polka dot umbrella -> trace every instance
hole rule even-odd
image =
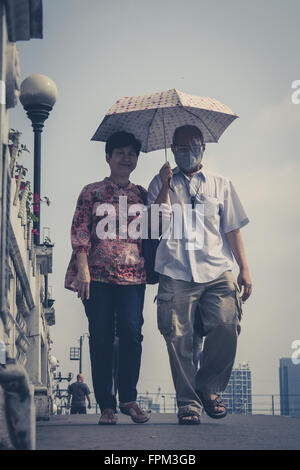
[[[126,131],[134,134],[142,143],[141,152],[148,152],[160,149],[166,149],[171,146],[173,134],[176,128],[183,125],[195,125],[201,130],[205,143],[217,142],[226,129],[238,116],[229,107],[215,99],[190,95],[174,89],[146,95],[121,98],[110,108],[91,140],[106,142],[110,135],[118,131]]]

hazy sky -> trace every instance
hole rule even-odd
[[[56,314],[56,325],[50,329],[54,343],[53,352],[60,361],[62,372],[77,371],[78,363],[69,362],[69,346],[76,346],[79,336],[87,331],[87,321],[80,301],[76,294],[63,288],[65,272],[71,255],[70,228],[77,198],[83,186],[102,179],[109,174],[104,155],[104,143],[89,141],[109,107],[120,97],[155,92],[175,88],[191,94],[214,97],[225,103],[240,116],[223,135],[218,144],[208,144],[204,159],[205,167],[229,177],[235,185],[250,221],[242,231],[253,284],[253,294],[244,306],[244,314],[236,362],[249,361],[253,376],[253,393],[279,393],[278,374],[279,358],[292,355],[292,341],[300,338],[299,300],[299,146],[300,106],[291,102],[291,83],[300,77],[299,42],[300,0],[256,0],[252,1],[238,0],[187,0],[183,2],[175,0],[105,0],[44,0],[44,39],[19,42],[22,80],[33,73],[42,73],[52,78],[57,84],[59,97],[44,130],[42,160],[42,193],[51,199],[51,207],[43,206],[41,227],[49,225],[55,244],[53,270],[48,283],[53,286]],[[146,294],[143,352],[139,391],[155,392],[159,385],[164,392],[173,392],[165,343],[156,326],[156,309],[153,303],[156,287],[149,287]],[[164,153],[160,151],[142,155],[131,180],[146,187],[164,162]],[[33,135],[25,113],[20,104],[10,113],[10,126],[23,132],[23,143],[33,150]],[[86,338],[84,371],[91,386]],[[33,155],[25,154],[21,162],[31,170]],[[170,162],[174,163],[169,150]]]

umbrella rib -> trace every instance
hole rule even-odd
[[[158,110],[158,109],[157,107],[154,111],[151,121],[149,124],[148,129],[148,131],[146,143],[146,149],[145,149],[147,152],[148,144],[149,137],[151,126],[152,124],[156,114]]]
[[[201,118],[194,113],[190,111],[187,109],[185,108],[187,107],[182,106],[185,111],[190,114],[191,114],[198,119],[199,119],[204,126],[213,138],[216,141],[214,142],[218,142],[218,139],[216,137]]]

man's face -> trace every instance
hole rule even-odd
[[[184,128],[177,133],[175,145],[171,146],[172,151],[176,160],[176,155],[182,153],[191,151],[196,153],[196,154],[200,152],[204,152],[205,146],[202,142],[198,134],[195,130],[191,129],[184,129]],[[191,169],[191,171],[196,171],[200,165],[195,166],[197,167]],[[187,171],[185,169],[180,167],[180,164],[177,161],[176,162],[181,170]]]
[[[78,379],[79,382],[84,382],[84,376],[82,375],[80,375]]]
[[[112,174],[119,176],[124,176],[128,177],[132,171],[136,168],[138,158],[134,147],[130,145],[131,146],[116,148],[114,149],[111,155],[107,154],[106,159],[110,167]]]

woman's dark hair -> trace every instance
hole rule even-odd
[[[138,157],[141,149],[141,142],[137,139],[135,137],[132,133],[130,133],[123,131],[118,131],[120,132],[116,132],[109,137],[106,143],[105,150],[106,154],[112,155],[113,150],[117,148],[126,147],[131,145],[135,148],[136,153]]]

